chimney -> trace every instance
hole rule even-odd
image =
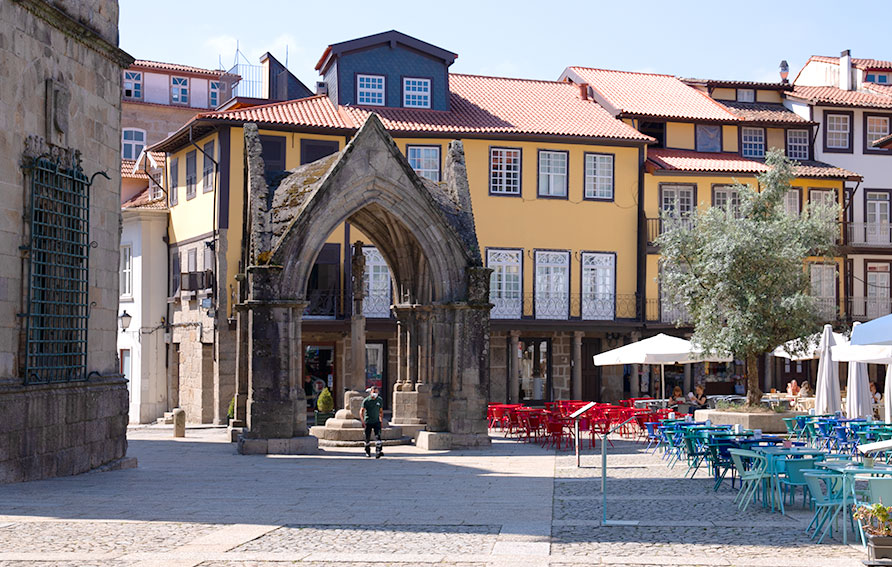
[[[852,90],[852,64],[850,50],[846,50],[841,53],[839,60],[839,89],[848,91]]]
[[[589,96],[588,95],[588,91],[589,87],[588,83],[580,83],[578,84],[579,90],[579,95],[582,100],[588,100]]]
[[[328,93],[327,83],[323,81],[317,81],[316,84],[316,95],[327,95]]]

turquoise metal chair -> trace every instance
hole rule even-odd
[[[738,506],[738,511],[745,511],[750,503],[754,500],[756,494],[764,481],[769,480],[768,461],[764,456],[752,451],[737,449],[729,449],[729,453],[741,482],[741,487],[734,501]]]
[[[828,533],[832,536],[832,530],[833,524],[842,510],[842,475],[834,473],[829,473],[816,470],[804,470],[803,474],[815,511],[814,516],[806,529],[806,533],[814,527],[814,531],[809,535],[813,541],[820,534],[817,544],[821,543]]]

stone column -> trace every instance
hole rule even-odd
[[[584,332],[580,331],[574,331],[572,342],[572,363],[571,386],[571,395],[574,400],[582,400],[582,341]]]
[[[417,350],[417,372],[415,385],[416,391],[419,385],[431,382],[431,357],[432,353],[431,332],[431,325],[430,323],[431,313],[426,310],[422,309],[417,312],[417,327],[418,331]]]
[[[351,350],[352,356],[351,375],[348,388],[361,393],[366,389],[365,374],[366,370],[365,357],[366,336],[365,319],[363,315],[363,301],[365,294],[363,280],[365,272],[365,257],[363,253],[363,241],[356,241],[353,246],[352,263],[352,277],[353,309],[351,319]]]
[[[685,394],[693,390],[692,383],[692,375],[693,373],[692,364],[684,364],[684,373],[683,390]]]
[[[397,376],[394,391],[399,391],[408,390],[408,346],[409,342],[408,327],[408,316],[406,310],[395,305],[393,309],[397,319]]]
[[[507,395],[507,399],[508,403],[520,403],[519,396],[519,364],[518,360],[519,338],[520,331],[512,330],[509,333],[509,345],[507,357],[508,379],[507,386],[508,390]]]
[[[640,389],[640,379],[641,365],[635,364],[632,367],[632,376],[630,380],[630,397],[639,397],[643,394]],[[637,342],[641,339],[641,334],[638,330],[631,333],[631,342]]]

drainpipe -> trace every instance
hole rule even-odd
[[[639,170],[638,175],[638,193],[637,200],[638,210],[636,260],[636,318],[643,324],[646,320],[646,299],[645,295],[646,285],[646,249],[647,225],[644,208],[645,195],[644,178],[645,146],[639,146],[638,151]]]

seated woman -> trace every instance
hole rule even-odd
[[[696,385],[694,391],[694,393],[689,395],[691,401],[691,405],[695,406],[699,409],[703,409],[707,407],[707,399],[705,394],[705,390],[703,385]]]
[[[809,383],[807,381],[803,381],[800,388],[799,393],[799,397],[803,398],[807,397],[811,397],[813,394],[810,387]]]
[[[798,396],[800,392],[800,388],[796,380],[794,379],[788,383],[786,390],[787,394],[793,396]]]
[[[878,392],[877,387],[875,382],[870,382],[869,385],[871,395],[873,403],[880,403],[882,400],[882,393]]]
[[[680,386],[675,386],[672,392],[671,399],[673,402],[684,403],[685,399],[684,395]]]

